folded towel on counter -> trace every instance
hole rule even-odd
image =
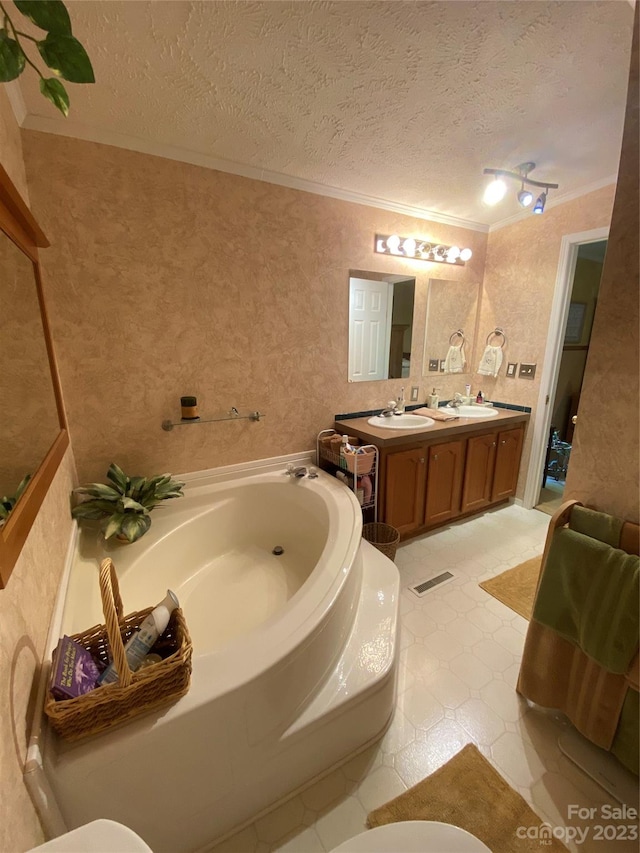
[[[466,362],[464,354],[463,345],[461,344],[458,346],[450,346],[445,359],[444,366],[444,373],[462,373]]]
[[[448,421],[458,419],[458,415],[445,414],[442,410],[427,407],[423,407],[412,411],[413,414],[423,415],[439,421]]]
[[[487,346],[483,354],[477,373],[483,375],[496,377],[503,359],[502,348],[499,346]]]

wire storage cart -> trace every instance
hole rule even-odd
[[[364,523],[377,522],[378,468],[379,456],[377,447],[373,445],[358,446],[356,453],[341,453],[342,434],[333,429],[326,429],[317,434],[317,463],[318,467],[341,479],[355,494],[362,508]]]

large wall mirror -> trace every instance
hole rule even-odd
[[[5,587],[68,444],[67,428],[41,287],[37,247],[47,246],[48,242],[4,170],[0,167],[0,332],[0,345],[3,356],[3,365],[0,371],[0,398],[3,402],[0,424],[0,497],[6,510],[0,520],[0,588]],[[26,477],[28,483],[16,500],[16,493]]]
[[[404,276],[361,272],[351,272],[349,280],[349,359],[348,378],[350,382],[369,381],[409,377],[411,368],[415,293],[415,279]]]
[[[429,362],[438,361],[438,372],[471,374],[475,372],[474,367],[475,351],[479,313],[479,284],[459,281],[431,279],[428,286],[423,369],[424,376],[429,376]]]

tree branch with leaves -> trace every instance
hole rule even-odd
[[[59,78],[75,83],[94,83],[95,79],[91,62],[82,44],[73,36],[69,14],[62,0],[14,0],[14,5],[21,14],[46,33],[46,38],[39,40],[17,28],[7,10],[7,2],[0,2],[0,16],[2,23],[0,30],[0,82],[10,82],[20,76],[27,65],[31,66],[40,77],[40,91],[66,117],[69,111],[69,95]],[[27,54],[23,46],[26,42],[33,43],[45,65],[57,76],[47,78]]]

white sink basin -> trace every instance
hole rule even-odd
[[[450,415],[459,415],[460,417],[471,418],[489,418],[497,415],[499,410],[489,407],[484,407],[480,405],[462,405],[457,408],[446,406],[439,409],[444,413]]]
[[[434,420],[429,417],[407,413],[399,415],[393,415],[388,417],[374,416],[368,419],[368,424],[376,427],[390,429],[421,429],[429,427],[434,424]]]

